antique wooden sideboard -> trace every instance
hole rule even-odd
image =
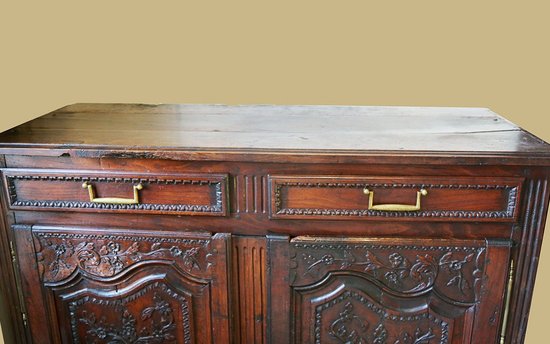
[[[10,341],[20,343],[369,343],[382,344],[523,343],[549,200],[550,146],[487,109],[335,106],[72,104],[0,134],[2,219],[0,223],[1,285],[4,306],[2,327]]]

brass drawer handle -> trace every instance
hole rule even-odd
[[[89,195],[90,199],[90,202],[98,203],[113,204],[139,204],[139,190],[144,189],[141,183],[133,186],[133,199],[123,198],[110,197],[100,198],[96,198],[94,187],[89,182],[84,182],[82,185],[83,188],[88,190]]]
[[[363,191],[365,195],[369,195],[368,210],[389,211],[419,211],[421,208],[421,197],[427,195],[427,190],[423,189],[417,192],[417,196],[416,205],[396,204],[385,204],[373,205],[374,201],[374,191],[370,191],[367,187]]]

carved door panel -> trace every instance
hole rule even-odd
[[[497,341],[507,276],[504,267],[508,264],[510,247],[508,241],[413,239],[341,239],[299,237],[290,241],[289,255],[290,263],[289,283],[290,287],[289,308],[291,316],[290,341],[297,343],[372,343],[378,344],[493,343]]]
[[[229,338],[226,248],[229,234],[189,233],[131,231],[123,232],[96,230],[69,229],[33,226],[16,228],[20,258],[25,258],[25,241],[32,240],[38,271],[35,275],[41,288],[27,286],[26,291],[28,309],[41,303],[45,306],[45,314],[31,313],[30,324],[36,338],[42,338],[44,343],[56,342],[67,343],[219,343]]]

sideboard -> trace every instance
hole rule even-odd
[[[1,198],[0,245],[0,284],[4,305],[2,328],[12,343],[373,343],[378,344],[523,343],[549,200],[550,145],[487,109],[341,106],[76,104],[59,109],[0,134]]]

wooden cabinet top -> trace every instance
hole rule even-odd
[[[87,104],[74,104],[62,108],[0,134],[0,154],[65,155],[81,157],[139,157],[202,160],[220,160],[282,162],[302,162],[305,155],[308,162],[379,162],[384,157],[386,163],[433,163],[550,165],[550,145],[486,108],[398,107],[353,106],[203,105]]]

